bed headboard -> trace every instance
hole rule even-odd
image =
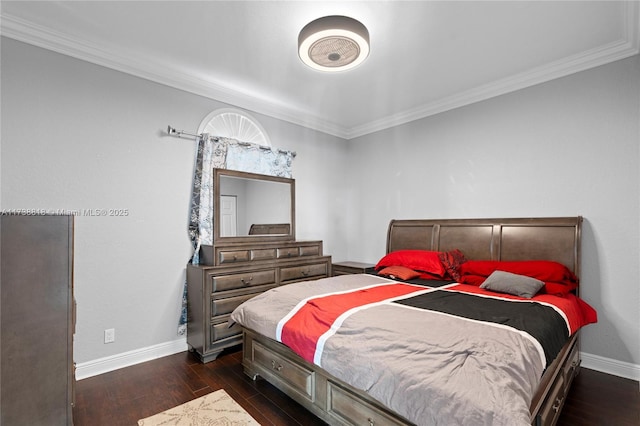
[[[456,219],[392,220],[389,225],[387,243],[387,253],[398,250],[411,249],[442,251],[460,249],[468,260],[551,260],[564,264],[578,277],[580,277],[581,233],[582,216],[576,217],[472,219]]]

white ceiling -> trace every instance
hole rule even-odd
[[[240,107],[349,139],[637,54],[639,50],[640,3],[636,1],[441,1],[118,1],[1,1],[2,35],[215,99]],[[334,14],[348,15],[367,25],[371,41],[371,55],[359,68],[333,75],[311,70],[297,58],[297,37],[301,28],[315,18]]]

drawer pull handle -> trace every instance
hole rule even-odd
[[[273,369],[277,371],[281,371],[283,368],[284,367],[280,364],[276,364],[275,360],[271,360],[272,368]]]
[[[373,419],[369,418],[367,419],[368,421],[369,426],[374,426],[375,423]]]
[[[310,272],[311,271],[302,271],[302,275],[305,277],[309,276]]]
[[[234,254],[233,256],[233,260],[236,261],[237,259],[237,255]]]
[[[253,280],[253,276],[252,276],[247,280],[246,280],[243,278],[240,279],[241,282],[245,285],[249,285],[252,280]]]
[[[558,397],[555,402],[553,406],[552,405],[552,410],[557,413],[559,410],[562,403],[563,399],[562,397]]]

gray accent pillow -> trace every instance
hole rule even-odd
[[[526,298],[531,298],[544,286],[544,282],[531,277],[496,270],[486,279],[480,287],[481,288],[498,292],[506,293]]]

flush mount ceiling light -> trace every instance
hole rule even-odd
[[[342,71],[354,68],[365,60],[369,53],[369,34],[367,28],[357,20],[344,16],[327,16],[315,20],[306,25],[300,32],[298,39],[299,56],[306,65],[317,70],[331,72]]]

